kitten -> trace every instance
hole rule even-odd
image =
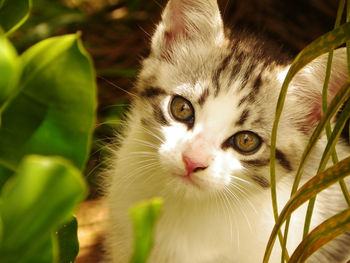
[[[244,262],[253,263],[262,261],[266,244],[274,223],[271,204],[269,164],[270,137],[276,104],[280,88],[291,61],[275,47],[248,34],[225,31],[216,0],[169,0],[152,40],[151,53],[143,62],[143,66],[136,85],[137,95],[133,102],[120,145],[113,159],[113,164],[108,177],[108,202],[110,215],[109,230],[106,245],[110,263],[127,263],[133,248],[132,231],[128,210],[131,204],[157,196],[164,198],[164,210],[155,230],[155,245],[148,262],[153,263],[207,263]],[[326,65],[327,56],[321,56],[299,72],[290,86],[285,106],[279,126],[276,154],[278,203],[281,209],[289,197],[292,184],[299,160],[310,135],[321,116],[321,95]],[[335,213],[344,209],[346,205],[338,184],[318,196],[311,226],[316,225]],[[316,253],[308,262],[344,262],[350,258],[350,234],[345,234]],[[345,50],[335,51],[332,73],[328,92],[330,100],[347,78]],[[288,245],[289,251],[293,251],[301,239],[305,214],[305,205],[292,216]],[[306,166],[303,182],[315,174],[319,160],[326,141],[323,137]],[[279,244],[275,245],[270,262],[280,262]],[[347,155],[346,143],[337,147],[341,159]]]

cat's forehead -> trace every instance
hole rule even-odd
[[[195,48],[185,48],[181,54],[177,54],[171,63],[164,61],[160,61],[151,57],[146,62],[147,65],[143,68],[147,70],[147,75],[154,75],[158,85],[170,92],[176,91],[182,91],[190,96],[196,96],[199,92],[209,88],[217,93],[220,91],[240,91],[246,86],[252,86],[251,81],[257,78],[267,80],[275,78],[276,69],[286,65],[268,55],[266,50],[261,50],[263,46],[249,45],[242,41],[237,41],[237,44],[233,41],[231,45],[220,48],[215,48],[203,45]]]

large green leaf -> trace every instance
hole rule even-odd
[[[31,0],[0,0],[0,30],[1,32],[1,28],[4,32],[11,32],[17,28],[24,23],[24,21],[28,18],[30,9],[31,7]]]
[[[57,233],[58,241],[59,253],[58,262],[61,263],[69,263],[73,262],[77,255],[79,251],[79,244],[78,240],[77,233],[78,224],[76,218],[72,218],[69,222],[65,223]]]
[[[162,200],[158,198],[154,198],[154,199],[147,201],[142,202],[133,206],[130,211],[130,214],[132,218],[134,233],[134,253],[130,262],[133,263],[145,263],[148,257],[153,245],[153,230],[155,226],[156,221],[160,214],[162,209]]]
[[[304,262],[309,257],[320,248],[340,235],[350,231],[350,208],[330,218],[315,228],[300,244],[294,252],[290,259],[289,263],[300,263]]]
[[[93,70],[90,59],[83,48],[77,35],[68,35],[45,40],[32,47],[22,55],[23,70],[20,85],[20,91],[2,111],[2,125],[0,129],[0,164],[8,169],[15,170],[22,157],[28,154],[59,155],[71,160],[78,168],[83,169],[87,158],[95,119],[96,97],[96,90]]]
[[[18,57],[16,51],[10,42],[4,37],[0,35],[0,73],[1,71],[0,80],[0,110],[5,101],[6,101],[17,85],[20,74],[20,66]],[[0,115],[0,127],[1,125],[1,113]]]
[[[292,197],[287,203],[280,214],[277,220],[269,239],[265,253],[264,259],[263,263],[267,263],[271,253],[278,232],[282,225],[289,216],[298,208],[304,203],[310,199],[314,197],[321,191],[349,175],[350,173],[350,156],[335,165],[329,168],[323,172],[315,176],[302,186]]]
[[[84,198],[87,192],[87,188],[80,172],[72,165],[67,161],[59,157],[45,157],[34,155],[25,158],[20,165],[16,174],[5,186],[1,197],[0,216],[3,224],[2,235],[2,239],[0,245],[0,256],[1,262],[11,263],[38,262],[46,262],[42,259],[52,257],[52,249],[48,249],[53,232],[57,230],[58,226],[67,221],[77,206]],[[57,251],[53,255],[57,255]]]

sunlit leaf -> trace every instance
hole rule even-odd
[[[82,169],[87,159],[90,145],[90,141],[95,120],[96,96],[96,90],[94,78],[94,73],[89,56],[87,55],[80,42],[77,35],[68,35],[45,40],[32,47],[22,55],[23,70],[20,85],[20,93],[2,111],[2,125],[0,129],[0,164],[11,170],[15,170],[18,163],[26,154],[58,155],[63,156],[72,161],[78,168]]]
[[[273,245],[279,230],[283,223],[292,213],[294,211],[304,203],[310,199],[316,196],[319,192],[323,190],[342,179],[350,174],[350,156],[335,165],[329,168],[323,172],[315,176],[302,186],[291,198],[287,203],[283,209],[277,220],[270,237],[265,253],[264,260],[263,262],[268,262],[268,259],[272,250]]]
[[[0,215],[3,225],[3,233],[2,240],[0,244],[0,257],[2,262],[10,263],[35,262],[43,262],[42,257],[50,257],[51,249],[47,249],[49,240],[51,240],[53,231],[56,231],[58,226],[67,221],[77,206],[84,198],[87,192],[87,188],[81,174],[75,167],[65,160],[59,157],[45,157],[33,155],[25,158],[19,167],[17,172],[4,187],[1,198]]]
[[[300,244],[294,252],[291,257],[289,263],[300,263],[304,262],[309,257],[320,248],[340,235],[350,231],[350,208],[330,218],[315,228]]]
[[[8,33],[16,29],[25,22],[25,21],[28,17],[31,6],[31,0],[1,0],[0,3],[0,31],[3,30],[3,31]]]
[[[132,218],[134,233],[134,253],[130,262],[133,263],[145,263],[148,257],[150,252],[153,245],[153,231],[156,221],[160,214],[162,209],[162,199],[156,198],[149,201],[142,202],[132,207],[130,211],[130,214]]]
[[[0,127],[1,125],[1,109],[4,103],[8,98],[15,88],[18,82],[20,74],[20,66],[18,57],[16,51],[12,45],[5,37],[0,35],[0,73],[1,71],[0,80]]]

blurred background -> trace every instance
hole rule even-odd
[[[34,0],[31,15],[25,24],[10,37],[20,53],[40,40],[53,36],[81,31],[84,46],[92,57],[95,66],[98,86],[98,116],[90,158],[85,174],[91,189],[89,200],[83,204],[78,213],[80,231],[79,236],[82,247],[78,262],[97,262],[101,252],[100,242],[102,229],[100,222],[104,221],[105,215],[99,207],[98,175],[103,166],[106,154],[105,146],[111,141],[121,124],[121,119],[128,106],[129,99],[125,90],[130,90],[133,86],[142,58],[148,55],[150,38],[160,17],[160,13],[167,1],[162,0]],[[339,1],[335,0],[233,0],[218,0],[224,19],[225,24],[231,28],[247,28],[252,31],[262,32],[280,45],[282,49],[294,56],[310,42],[333,28]]]

